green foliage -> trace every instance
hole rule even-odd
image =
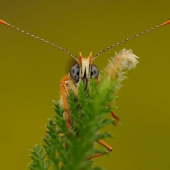
[[[100,84],[98,85],[96,80],[92,79],[87,85],[82,81],[79,82],[78,89],[78,95],[75,95],[73,91],[70,90],[67,101],[68,102],[71,127],[71,130],[68,130],[64,116],[64,109],[58,102],[54,102],[54,109],[56,113],[53,120],[49,118],[49,123],[47,126],[46,138],[44,138],[44,143],[41,148],[36,145],[33,151],[31,156],[32,162],[29,166],[30,170],[97,170],[102,168],[92,166],[93,162],[92,160],[88,158],[96,154],[102,153],[106,153],[106,151],[97,149],[93,146],[97,140],[112,136],[108,133],[99,131],[104,127],[114,122],[113,118],[107,119],[107,115],[114,109],[114,103],[116,96],[117,91],[121,85],[121,81],[125,78],[123,70],[126,69],[131,69],[135,67],[137,63],[137,57],[129,50],[124,49],[111,60],[106,68],[101,78]]]
[[[108,124],[113,123],[113,119],[106,119],[105,117],[113,108],[107,106],[113,101],[114,87],[114,83],[112,82],[106,83],[104,79],[98,86],[96,80],[91,80],[87,88],[85,82],[81,81],[78,88],[78,97],[76,97],[72,91],[70,93],[68,97],[69,108],[70,112],[70,117],[72,128],[69,133],[66,124],[66,122],[63,116],[65,110],[60,106],[58,102],[54,102],[54,109],[57,114],[54,116],[54,120],[49,119],[49,124],[47,125],[48,131],[43,145],[40,149],[37,144],[31,154],[32,162],[29,166],[30,170],[46,170],[50,169],[59,170],[79,170],[81,169],[96,170],[101,168],[93,167],[92,166],[93,161],[86,159],[89,157],[98,153],[102,153],[105,151],[94,149],[93,144],[98,140],[107,137],[111,137],[111,135],[107,133],[99,133],[99,130]]]

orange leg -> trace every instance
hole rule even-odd
[[[112,117],[116,119],[115,124],[114,122],[115,127],[119,122],[120,120],[113,111],[111,113]]]
[[[120,120],[112,110],[111,114],[114,119],[116,119],[115,124],[114,122],[115,127],[119,122]],[[107,106],[110,107],[110,105]]]
[[[68,88],[65,82],[65,79],[62,79],[61,84],[61,89],[63,100],[65,112],[66,123],[69,131],[71,128],[71,126],[69,118],[69,111],[67,103],[66,94],[67,93],[68,95],[69,91]]]
[[[87,160],[91,159],[101,156],[112,151],[112,147],[102,140],[101,139],[96,142],[103,146],[108,150],[106,153],[101,153],[93,155],[86,159],[89,159]]]

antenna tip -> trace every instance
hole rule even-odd
[[[170,24],[170,19],[163,24],[163,25],[167,25]]]
[[[8,25],[7,24],[7,23],[1,19],[0,20],[0,24]]]

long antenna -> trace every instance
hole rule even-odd
[[[14,26],[6,22],[1,19],[0,20],[0,24],[3,24],[10,27],[15,29],[16,30],[21,32],[29,36],[44,42],[57,48],[67,53],[72,57],[78,62],[78,60],[72,53],[65,49],[59,46],[44,39],[29,33],[24,31],[25,30],[21,30],[21,29]]]
[[[151,28],[145,31],[131,37],[119,42],[108,47],[99,52],[98,54],[93,57],[93,60],[96,58],[102,53],[108,50],[121,44],[125,42],[140,36],[154,30],[162,26],[170,24],[170,18],[169,20],[161,24]]]

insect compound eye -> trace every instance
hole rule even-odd
[[[91,75],[90,73],[91,77],[92,78],[93,78],[97,79],[99,74],[99,70],[98,70],[97,66],[93,65],[91,67]]]
[[[79,79],[79,64],[78,63],[76,64],[75,65],[71,67],[70,72],[71,77],[77,82]]]

